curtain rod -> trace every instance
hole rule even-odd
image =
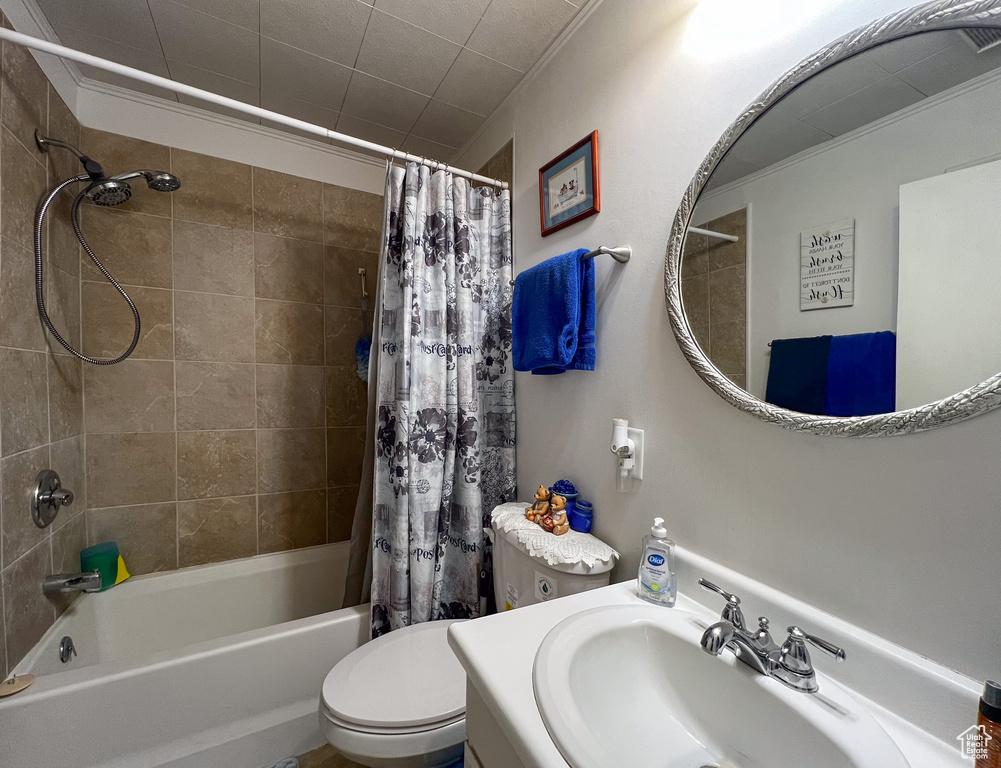
[[[123,65],[38,38],[0,27],[0,39],[120,75],[251,115],[360,148],[380,153],[395,159],[432,164],[435,170],[443,168],[456,175],[475,181],[507,189],[508,183],[464,170],[453,168],[447,164],[361,139],[236,100]]]

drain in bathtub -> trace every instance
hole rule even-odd
[[[71,661],[72,656],[78,655],[72,639],[70,636],[64,636],[61,641],[59,647],[59,657],[61,662],[65,664]]]

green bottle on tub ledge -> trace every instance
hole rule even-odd
[[[80,554],[81,570],[85,573],[97,571],[101,574],[101,587],[99,591],[104,591],[122,582],[130,577],[116,542],[105,542],[83,549]]]

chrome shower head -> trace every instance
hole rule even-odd
[[[177,190],[181,185],[180,180],[172,174],[164,171],[147,170],[141,172],[147,182],[149,188],[155,191],[162,192],[172,192]]]
[[[124,181],[111,178],[96,181],[87,188],[84,193],[91,201],[98,205],[107,207],[120,205],[128,201],[132,195],[131,187]]]

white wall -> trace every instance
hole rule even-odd
[[[897,408],[911,408],[964,390],[997,374],[1001,365],[1001,307],[997,290],[998,248],[1001,238],[1001,160],[900,186],[900,232],[897,361]]]
[[[1001,447],[1001,411],[933,432],[896,438],[848,440],[788,432],[738,411],[714,394],[687,364],[672,335],[664,303],[664,253],[675,208],[703,156],[738,112],[781,73],[824,44],[879,15],[910,5],[900,1],[703,0],[700,4],[654,0],[605,0],[550,62],[498,112],[460,160],[465,167],[477,167],[514,133],[517,147],[514,190],[514,262],[519,270],[577,246],[631,244],[635,256],[625,267],[604,259],[598,265],[598,371],[550,377],[517,376],[519,485],[525,499],[537,484],[569,476],[596,505],[596,534],[616,546],[624,556],[615,577],[634,578],[640,539],[655,514],[664,515],[677,542],[977,678],[1001,675],[995,599],[1001,568],[998,558],[1001,481],[995,458]],[[596,127],[601,135],[602,213],[544,239],[539,236],[537,174],[539,167]],[[624,417],[646,431],[646,478],[632,494],[616,494],[609,442],[612,417]],[[730,14],[713,19],[707,11],[727,4]]]
[[[1001,100],[1001,75],[992,73],[973,84],[966,84],[843,137],[725,187],[699,201],[694,220],[704,222],[752,203],[749,225],[748,391],[759,397],[764,396],[769,360],[767,342],[777,338],[848,334],[897,329],[898,192],[901,185],[945,173],[946,169],[998,153],[996,130]],[[805,229],[853,217],[855,221],[855,305],[800,312],[800,232]],[[984,380],[966,376],[964,385],[941,393],[940,398]],[[910,407],[930,401],[922,400],[897,406]]]

